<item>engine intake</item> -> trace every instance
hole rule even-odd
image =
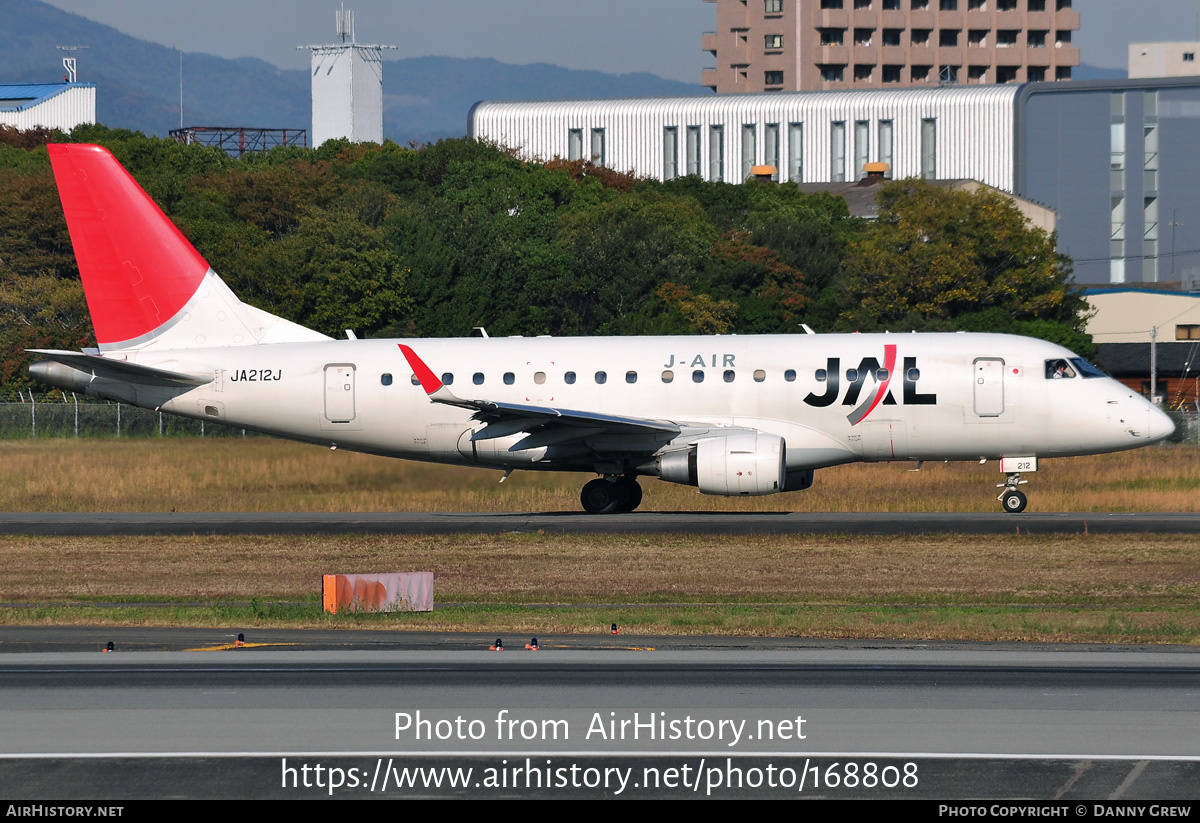
[[[692,448],[668,452],[659,457],[659,475],[665,481],[696,486],[705,494],[732,496],[773,494],[784,490],[786,471],[786,447],[782,437],[760,432],[744,432],[721,437],[707,438],[696,442]]]

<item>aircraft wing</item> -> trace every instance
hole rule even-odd
[[[38,355],[45,360],[50,360],[98,377],[143,385],[172,387],[195,386],[203,385],[213,381],[213,376],[189,374],[160,369],[96,355],[70,351],[29,349],[28,352]]]
[[[485,427],[472,436],[472,441],[492,439],[525,432],[528,436],[509,449],[514,450],[570,443],[601,435],[677,435],[682,427],[676,422],[533,405],[461,398],[453,394],[408,345],[398,345],[431,401],[475,411],[471,418],[487,423]]]

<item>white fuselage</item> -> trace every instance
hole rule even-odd
[[[816,468],[854,461],[939,460],[1075,455],[1135,448],[1167,435],[1173,427],[1168,417],[1133,391],[1108,377],[1052,379],[1045,368],[1052,359],[1075,357],[1059,345],[1007,335],[959,333],[596,338],[476,338],[405,340],[458,397],[685,423],[694,430],[741,427],[778,435],[785,440],[787,469]],[[342,340],[168,351],[106,352],[106,358],[126,358],[143,366],[214,375],[212,382],[183,392],[97,380],[90,392],[195,418],[212,420],[299,440],[408,459],[538,470],[591,470],[598,452],[645,451],[646,443],[594,442],[591,454],[548,447],[508,451],[522,435],[472,442],[471,434],[484,427],[467,410],[431,402],[417,383],[395,340]]]

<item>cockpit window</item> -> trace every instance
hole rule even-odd
[[[1048,379],[1057,379],[1076,378],[1076,373],[1066,359],[1060,358],[1045,360],[1045,377]]]
[[[1107,377],[1107,375],[1091,364],[1081,358],[1071,358],[1071,362],[1081,377],[1086,379],[1090,378]]]

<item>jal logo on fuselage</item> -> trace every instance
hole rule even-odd
[[[884,346],[885,354],[883,366],[875,357],[863,357],[856,368],[847,369],[844,375],[847,385],[841,405],[856,406],[846,417],[852,426],[862,422],[879,405],[897,405],[889,387],[895,373],[898,346],[890,344]],[[841,358],[829,357],[825,368],[816,370],[814,376],[817,381],[825,383],[825,391],[821,393],[811,392],[804,399],[805,404],[816,407],[827,407],[836,403],[841,395]],[[904,357],[902,373],[902,401],[904,405],[934,405],[937,401],[936,394],[922,394],[917,391],[917,383],[920,378],[916,357]],[[869,377],[875,382],[874,388],[860,404],[859,399]]]

